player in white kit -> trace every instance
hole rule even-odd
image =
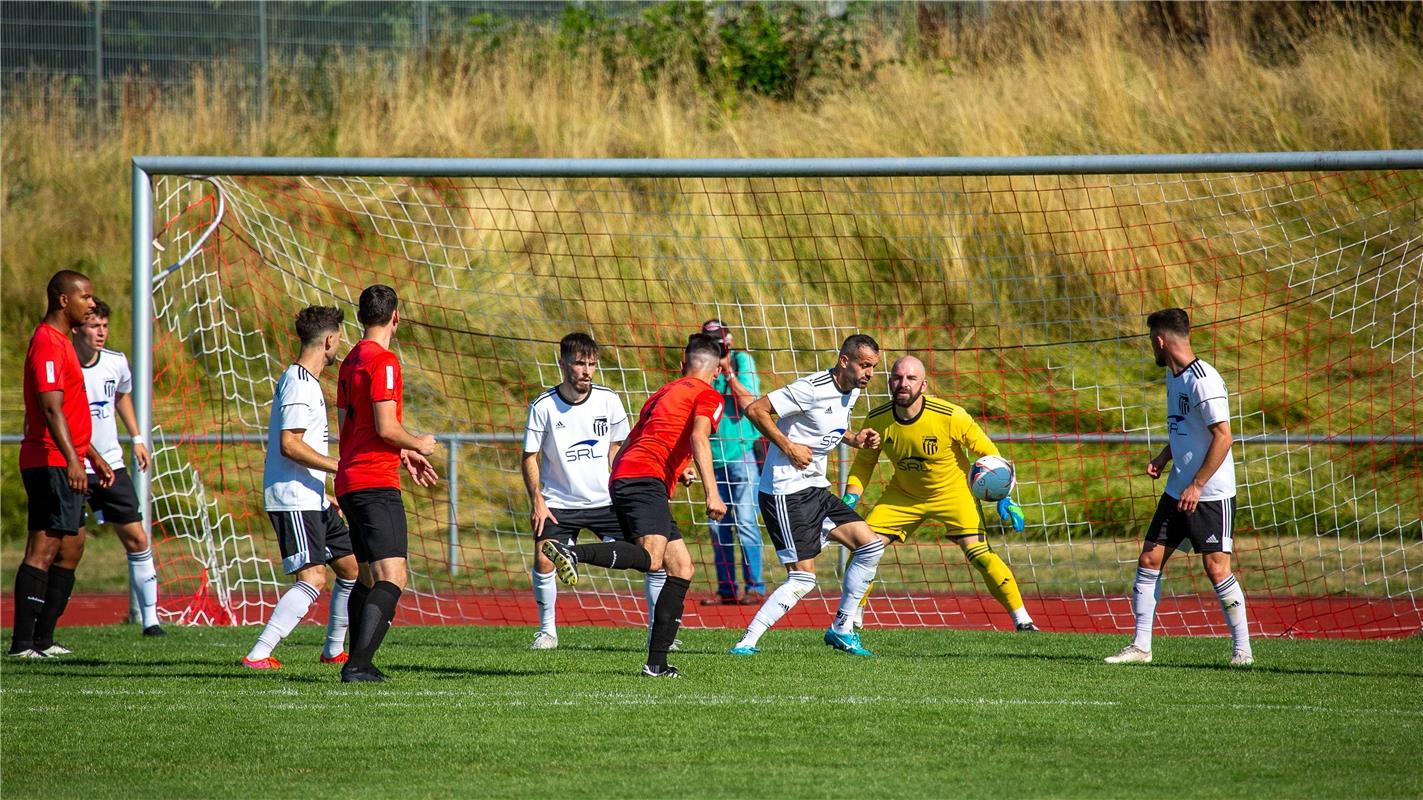
[[[149,541],[144,529],[135,488],[123,457],[123,449],[118,439],[117,420],[121,418],[132,437],[134,457],[140,470],[147,470],[151,454],[138,432],[137,419],[132,400],[132,376],[126,354],[106,348],[111,310],[103,301],[96,299],[94,308],[80,328],[76,329],[73,341],[83,371],[93,428],[90,453],[98,452],[114,472],[114,482],[108,487],[101,486],[92,464],[86,463],[89,482],[88,501],[97,524],[111,524],[127,555],[131,591],[137,596],[142,634],[149,637],[165,635],[156,612],[158,597],[157,577]]]
[[[1145,469],[1155,479],[1172,463],[1166,486],[1145,537],[1132,596],[1136,633],[1133,642],[1106,663],[1151,663],[1153,623],[1164,563],[1185,541],[1202,554],[1203,566],[1214,587],[1232,637],[1232,667],[1253,665],[1244,593],[1231,571],[1232,533],[1236,491],[1228,390],[1217,370],[1194,355],[1189,338],[1190,326],[1187,311],[1175,307],[1150,314],[1147,321],[1157,366],[1166,367],[1168,443]]]
[[[337,472],[337,460],[329,455],[329,423],[325,396],[319,380],[322,371],[334,362],[342,340],[343,311],[336,307],[310,306],[298,313],[294,324],[301,348],[298,358],[280,376],[273,398],[263,480],[264,507],[277,534],[284,573],[295,576],[296,583],[280,598],[257,641],[240,663],[251,669],[280,669],[282,665],[271,653],[302,619],[325,586],[327,564],[337,576],[329,600],[326,642],[318,660],[323,663],[344,664],[349,659],[344,646],[349,617],[348,606],[359,575],[348,527],[326,491],[326,474]]]
[[[586,333],[570,333],[560,341],[558,363],[563,379],[559,384],[541,393],[529,406],[521,469],[531,506],[531,527],[536,540],[531,580],[539,615],[539,629],[529,649],[548,650],[557,648],[555,566],[542,552],[537,543],[549,538],[571,547],[583,529],[606,541],[625,538],[608,494],[609,466],[629,433],[628,416],[616,392],[593,383],[600,355],[596,342]],[[650,614],[667,574],[661,570],[647,573],[645,587]]]
[[[729,651],[735,655],[756,655],[760,637],[816,586],[814,561],[831,537],[852,551],[845,568],[841,600],[835,619],[824,635],[825,643],[841,651],[865,657],[874,654],[862,646],[852,624],[855,612],[874,578],[886,544],[832,489],[826,473],[828,456],[843,441],[856,448],[879,446],[879,436],[872,428],[849,432],[852,408],[873,376],[880,357],[878,344],[869,336],[856,333],[843,342],[836,366],[801,378],[754,401],[744,413],[771,443],[760,479],[760,511],[779,558],[788,571],[787,581],[770,594],[753,618],[741,640]]]

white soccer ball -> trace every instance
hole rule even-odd
[[[971,493],[979,500],[995,502],[1010,495],[1016,484],[1015,471],[1011,463],[998,456],[989,455],[981,458],[974,462],[970,469],[968,478]]]

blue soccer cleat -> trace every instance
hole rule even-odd
[[[749,645],[738,645],[728,650],[729,654],[737,656],[750,656],[758,654],[760,652],[758,647]]]
[[[853,632],[844,634],[836,632],[832,629],[827,629],[824,638],[824,643],[836,649],[857,656],[872,656],[875,654],[861,645],[859,634]]]

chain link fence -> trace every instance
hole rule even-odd
[[[570,3],[557,0],[266,0],[38,1],[0,1],[0,67],[3,71],[3,91],[9,101],[79,103],[99,124],[123,84],[163,88],[185,85],[196,70],[218,70],[252,88],[253,98],[265,98],[269,66],[304,57],[316,59],[334,50],[400,51],[422,48],[436,40],[460,34],[474,26],[513,22],[554,23]],[[860,16],[882,24],[912,16],[925,4],[951,9],[955,16],[986,14],[987,5],[979,0],[933,4],[889,3],[868,5]],[[604,14],[634,14],[656,1],[599,3]],[[846,12],[846,0],[811,0],[799,3],[837,16]]]

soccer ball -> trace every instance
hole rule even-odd
[[[995,502],[1010,495],[1016,484],[1015,471],[1011,463],[998,456],[989,455],[981,458],[974,462],[969,471],[969,482],[970,490],[974,497],[984,501]]]

